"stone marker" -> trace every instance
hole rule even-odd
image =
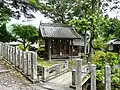
[[[23,70],[23,52],[24,51],[20,50],[20,54],[18,55],[20,55],[19,60],[19,66],[20,70]]]
[[[20,51],[21,50],[17,49],[18,54],[17,55],[17,59],[18,67],[20,70]]]
[[[46,81],[47,77],[47,68],[45,67],[43,67],[43,81]]]
[[[25,52],[23,52],[23,59],[24,61],[23,66],[23,70],[26,75],[27,73],[27,66],[28,68],[27,63],[27,53]]]
[[[6,44],[6,60],[8,60],[8,44]]]
[[[108,65],[106,65],[105,68],[105,90],[111,90],[111,67]]]
[[[2,43],[0,41],[0,58],[2,55]]]
[[[15,65],[15,47],[12,47],[12,58],[13,56],[12,61],[13,65]]]
[[[68,69],[68,60],[65,60],[65,69],[69,70]]]
[[[9,47],[10,51],[10,63],[12,63],[12,47],[11,46]]]
[[[74,68],[72,71],[72,85],[75,86],[76,86],[76,70]]]
[[[32,75],[31,75],[33,79],[37,79],[37,53],[35,52],[31,52],[32,56],[31,63]]]
[[[77,60],[76,58],[76,90],[82,90],[82,59],[78,58]]]
[[[27,57],[28,61],[27,62],[28,65],[27,70],[27,75],[31,75],[31,53],[29,52],[27,52],[28,59]]]
[[[96,90],[96,65],[92,64],[91,67],[91,90]]]
[[[10,46],[8,46],[8,51],[7,56],[8,54],[7,59],[9,62],[10,58]]]
[[[19,61],[18,54],[19,56],[19,51],[17,47],[15,47],[15,66],[18,67],[19,66],[18,59]]]

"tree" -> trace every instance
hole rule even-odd
[[[9,33],[6,29],[6,24],[2,24],[2,26],[0,26],[0,41],[2,42],[6,42],[15,41],[16,40],[15,37],[13,37],[11,33]]]
[[[66,23],[69,19],[73,17],[72,14],[72,10],[75,4],[74,2],[77,0],[49,0],[47,1],[45,2],[47,3],[40,3],[41,7],[40,6],[40,11],[46,16],[44,17],[48,17],[51,18],[54,23]]]
[[[88,31],[90,34],[90,45],[94,50],[98,49],[98,50],[102,49],[98,47],[94,47],[97,45],[94,45],[94,40],[97,39],[102,36],[103,38],[104,33],[109,27],[111,23],[110,22],[108,18],[104,17],[101,15],[93,14],[93,15],[86,18],[84,18],[80,20],[72,20],[70,21],[70,25],[74,25],[75,29],[77,30],[79,34],[85,35],[85,31]],[[94,30],[93,28],[94,26]]]
[[[111,26],[107,32],[106,30],[106,33],[108,36],[113,35],[115,36],[113,37],[120,38],[120,34],[119,36],[120,30],[120,20],[119,20],[116,18],[112,19],[111,20],[112,23]]]
[[[14,25],[16,24],[12,25],[13,27],[13,28],[12,32],[17,39],[21,39],[19,41],[23,43],[24,47],[24,49],[25,51],[27,47],[36,42],[37,42],[39,36],[37,28],[33,26],[29,25]]]
[[[2,25],[7,23],[8,20],[11,20],[9,18],[11,15],[10,9],[6,6],[4,4],[0,3],[0,26],[2,26]]]
[[[101,2],[97,0],[47,0],[46,3],[40,3],[41,7],[40,6],[40,11],[47,17],[51,18],[54,23],[67,23],[69,20],[77,18],[78,19],[80,19],[85,16],[90,16],[88,15],[92,14],[92,7],[91,7],[94,1],[95,8],[96,12],[98,9],[96,8],[101,6],[99,6]]]

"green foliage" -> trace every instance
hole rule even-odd
[[[39,57],[38,58],[38,65],[45,67],[49,67],[55,64],[58,64],[55,62],[51,62],[44,60]]]
[[[11,33],[9,33],[6,29],[6,24],[2,24],[0,27],[0,41],[3,42],[8,42],[16,40],[15,37],[13,37]]]
[[[120,78],[119,80],[120,76],[120,73],[119,75],[120,71],[120,68],[115,68],[115,67],[118,63],[119,60],[118,55],[117,53],[108,52],[98,51],[94,53],[96,54],[93,56],[93,63],[97,65],[97,81],[98,81],[100,86],[104,86],[104,82],[103,84],[104,80],[104,73],[105,71],[104,70],[106,62],[110,64],[108,65],[110,65],[112,69],[110,70],[112,70],[111,75],[112,73],[112,88],[114,88],[113,90],[116,88],[114,87],[116,87],[120,86]],[[102,87],[100,88],[100,87],[96,90],[101,90],[101,88],[104,88]]]
[[[24,50],[26,50],[27,47],[34,43],[38,41],[39,35],[36,27],[29,25],[12,25],[13,27],[12,33],[14,34],[16,38],[21,39],[21,43],[22,42],[24,46]]]
[[[97,43],[97,41],[100,42],[99,37],[102,37],[100,39],[102,40],[103,39],[103,44],[101,41],[101,44],[97,45],[90,45],[94,48],[92,49],[96,48],[100,48],[104,47],[104,43],[103,45],[104,41],[105,40],[102,38],[105,32],[109,27],[111,24],[108,18],[107,17],[103,17],[102,15],[93,14],[90,16],[85,18],[79,19],[81,20],[76,20],[74,19],[69,22],[69,24],[74,26],[74,27],[78,32],[79,33],[83,35],[84,35],[88,30],[91,36],[90,41],[94,41],[94,39]]]
[[[104,37],[100,36],[102,37],[95,38],[94,41],[94,47],[100,48],[102,50],[106,49],[108,47],[105,45],[105,41],[106,42]]]
[[[21,50],[24,50],[24,46],[25,45],[21,44],[17,47]]]
[[[8,7],[1,4],[0,5],[0,27],[4,24],[6,24],[8,20],[11,20],[9,18],[11,15],[10,9]]]
[[[67,21],[68,21],[75,18],[81,19],[82,18],[85,16],[90,16],[93,12],[98,12],[100,8],[101,4],[99,3],[102,1],[94,0],[47,0],[46,2],[48,3],[43,3],[39,4],[41,5],[41,8],[40,9],[45,16],[51,18],[53,22],[58,23],[67,23]],[[94,7],[94,11],[93,10]],[[35,5],[36,7],[36,4]]]
[[[118,54],[116,53],[108,52],[98,51],[96,52],[95,53],[93,57],[92,56],[93,63],[95,63],[96,64],[98,69],[103,68],[104,68],[104,66],[106,63],[107,61],[109,63],[111,67],[112,67],[117,64],[118,64]]]

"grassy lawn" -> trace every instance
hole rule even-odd
[[[46,67],[49,67],[55,64],[58,64],[56,62],[52,61],[51,62],[44,60],[39,57],[38,58],[38,65]]]

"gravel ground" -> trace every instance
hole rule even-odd
[[[41,83],[33,84],[22,75],[10,65],[3,60],[0,60],[0,90],[74,90],[70,88],[69,89],[69,84],[71,80],[70,78],[72,77],[70,75],[72,74],[67,73],[54,79],[49,81],[45,83],[39,82]],[[1,72],[5,70],[10,70],[6,72]]]
[[[47,89],[42,88],[44,87],[38,86],[31,84],[31,82],[30,82],[22,75],[12,67],[4,61],[2,60],[0,60],[0,71],[9,70],[11,71],[7,72],[9,71],[5,72],[0,72],[0,90],[49,90]]]

